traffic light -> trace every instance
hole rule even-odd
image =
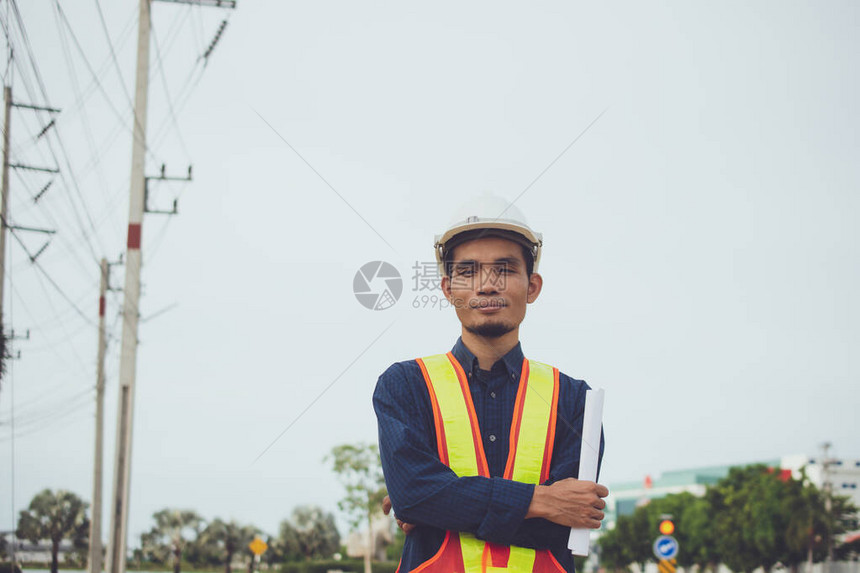
[[[662,535],[672,535],[675,530],[675,526],[671,518],[664,518],[660,523],[658,527],[659,530]]]

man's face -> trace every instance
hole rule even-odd
[[[467,331],[489,338],[497,338],[516,329],[524,318],[527,304],[534,301],[541,290],[542,279],[536,272],[528,277],[521,245],[512,241],[496,237],[487,237],[464,242],[453,250],[450,276],[443,277],[441,285],[445,295],[455,308],[459,320]]]

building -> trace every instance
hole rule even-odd
[[[728,474],[731,467],[742,465],[763,464],[769,467],[778,468],[798,479],[804,470],[812,483],[820,489],[825,489],[825,484],[829,482],[834,495],[848,496],[856,506],[860,507],[860,459],[843,460],[823,457],[817,458],[804,455],[789,455],[782,458],[749,463],[668,471],[653,479],[646,475],[641,482],[609,484],[610,494],[607,498],[606,518],[605,523],[607,528],[613,528],[618,516],[632,514],[637,506],[646,504],[649,500],[683,492],[688,492],[697,496],[704,495],[707,487],[716,483]]]
[[[845,496],[850,498],[855,506],[860,507],[860,459],[849,459],[845,460],[830,458],[823,456],[817,458],[800,455],[784,456],[781,461],[781,468],[791,471],[793,476],[798,480],[801,476],[801,472],[805,467],[805,473],[812,483],[823,490],[826,483],[830,484],[832,494],[836,496]]]

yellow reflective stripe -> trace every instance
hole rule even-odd
[[[535,550],[516,546],[510,546],[510,555],[508,563],[507,571],[513,573],[531,573],[533,568],[536,556]]]
[[[536,557],[535,550],[516,546],[510,546],[510,554],[507,567],[492,567],[492,561],[489,561],[486,568],[483,567],[483,562],[485,542],[468,533],[459,533],[465,573],[486,573],[506,571],[510,573],[531,573]]]
[[[553,367],[529,359],[529,371],[520,427],[511,479],[522,483],[538,484],[540,479],[555,383]]]
[[[448,466],[459,476],[476,476],[480,473],[470,416],[465,397],[455,368],[446,354],[421,358],[435,394],[445,434],[445,449],[448,456]],[[549,428],[555,384],[554,371],[552,367],[536,361],[528,361],[529,368],[515,453],[511,480],[527,483],[539,483]],[[532,573],[537,553],[533,549],[511,546],[507,568],[493,567],[491,559],[486,565],[483,561],[486,543],[469,533],[459,533],[460,543],[465,573],[492,573],[504,571],[510,573]]]
[[[459,533],[465,573],[482,573],[482,562],[484,549],[486,545],[484,541],[477,539],[474,535],[467,533]]]
[[[443,423],[449,466],[458,476],[479,476],[479,471],[469,414],[457,374],[447,355],[442,354],[422,358],[434,389]]]

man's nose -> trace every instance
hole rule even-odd
[[[499,274],[495,267],[486,267],[480,267],[477,278],[478,282],[478,294],[484,294],[497,293],[498,291]]]

